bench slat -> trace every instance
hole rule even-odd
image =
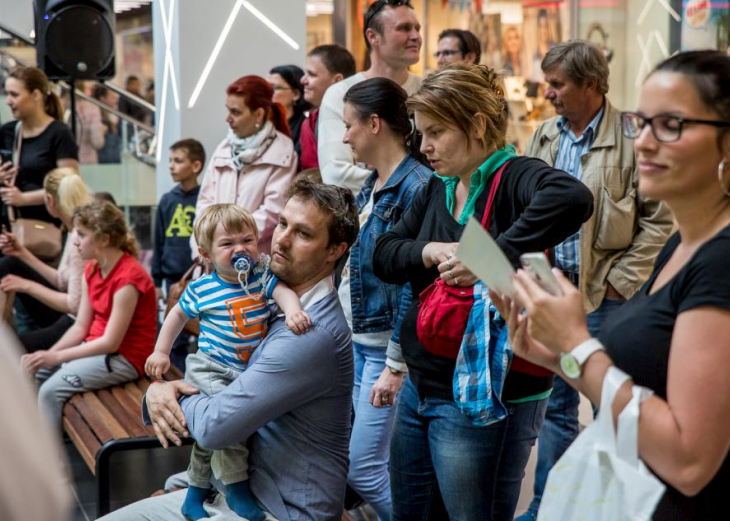
[[[116,386],[111,389],[112,394],[127,412],[136,418],[141,418],[142,416],[141,399],[137,400],[123,388],[119,386]],[[148,436],[155,436],[154,429],[150,426],[143,426],[143,427]]]
[[[140,407],[141,412],[141,403],[144,397],[144,395],[137,385],[133,382],[129,382],[123,385],[124,389]]]
[[[124,388],[119,386],[116,386],[110,389],[113,395],[126,411],[137,418],[141,418],[141,402],[137,402],[130,394],[126,392]]]
[[[65,429],[87,465],[93,474],[96,474],[95,461],[96,453],[100,450],[101,445],[91,431],[79,414],[76,409],[71,403],[67,403],[64,408],[63,423]]]
[[[149,434],[143,427],[141,417],[133,415],[122,406],[112,394],[108,388],[97,392],[98,398],[111,413],[124,425],[126,430],[130,433],[132,437],[143,437]]]
[[[139,380],[135,383],[141,392],[143,396],[145,395],[151,383],[147,378],[146,378]]]
[[[121,439],[130,437],[129,433],[110,412],[93,392],[83,393],[83,399],[94,412],[101,418],[105,425],[112,434],[114,439]]]
[[[84,399],[85,395],[75,394],[70,400],[83,420],[87,423],[93,433],[98,439],[101,445],[114,438],[113,434],[107,427],[104,421],[97,413],[94,409],[94,406],[87,403]]]

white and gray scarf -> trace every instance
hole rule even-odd
[[[252,163],[262,156],[276,136],[276,130],[271,121],[266,121],[262,129],[246,138],[239,138],[229,127],[227,139],[231,147],[231,155],[233,163],[237,170],[241,170],[243,167]]]

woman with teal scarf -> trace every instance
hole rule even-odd
[[[439,276],[448,286],[472,287],[478,279],[453,255],[465,224],[472,215],[481,222],[495,174],[504,166],[496,191],[488,231],[516,267],[522,253],[541,251],[554,247],[579,229],[592,212],[592,194],[577,180],[537,159],[518,157],[513,147],[505,144],[506,102],[495,71],[483,66],[453,65],[428,78],[408,102],[423,138],[421,148],[436,173],[414,200],[399,222],[377,241],[373,259],[375,275],[391,285],[409,283],[417,296]],[[485,426],[472,424],[455,402],[453,385],[455,360],[429,353],[419,341],[416,329],[419,302],[415,299],[402,320],[400,342],[409,377],[402,387],[394,425],[390,461],[393,520],[512,520],[525,467],[539,431],[552,385],[552,373],[514,357],[505,380],[500,398],[507,410],[506,418]]]

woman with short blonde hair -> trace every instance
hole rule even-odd
[[[53,218],[59,218],[69,232],[58,269],[45,264],[16,240],[13,233],[0,234],[0,249],[4,256],[0,261],[0,310],[5,308],[8,294],[15,293],[40,329],[35,331],[25,332],[20,335],[21,344],[30,352],[50,347],[73,323],[73,318],[79,309],[84,263],[74,245],[76,236],[71,219],[76,209],[89,203],[93,200],[90,190],[74,168],[59,168],[51,171],[44,179],[45,194],[44,198],[46,209]]]
[[[377,241],[373,259],[375,275],[390,284],[411,284],[414,295],[419,295],[439,277],[445,284],[473,294],[476,278],[454,254],[466,222],[473,216],[482,221],[492,187],[495,191],[488,231],[516,267],[521,253],[549,250],[577,231],[592,211],[592,194],[581,182],[537,159],[516,156],[513,146],[505,145],[506,103],[497,73],[485,66],[453,65],[424,80],[422,88],[407,101],[414,114],[416,127],[423,137],[421,150],[436,172],[395,226]],[[541,425],[552,386],[552,374],[522,360],[514,360],[508,368],[500,397],[507,415],[488,424],[472,423],[454,401],[455,359],[427,351],[417,332],[419,301],[415,299],[401,319],[400,346],[410,375],[400,392],[391,445],[390,462],[393,520],[416,519],[455,519],[512,520],[525,467]]]

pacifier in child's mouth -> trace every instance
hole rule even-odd
[[[252,273],[256,265],[256,263],[252,257],[245,253],[235,253],[231,259],[231,264],[238,274],[238,280],[242,288],[250,296],[248,289],[248,278],[250,273]]]

